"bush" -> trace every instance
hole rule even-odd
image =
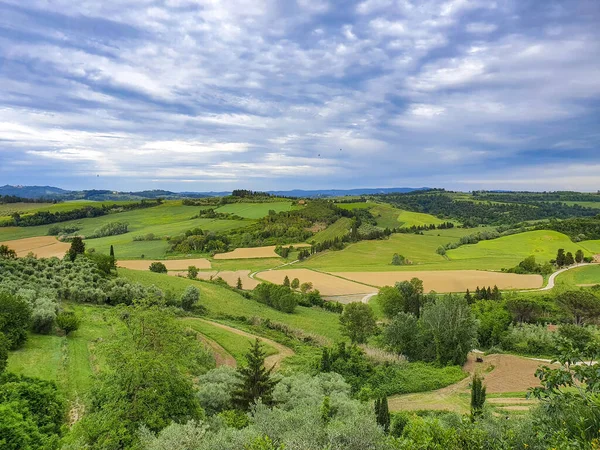
[[[158,262],[154,262],[149,266],[149,270],[156,273],[166,273],[168,272],[166,266],[161,262],[156,261]]]
[[[191,311],[196,305],[199,300],[200,296],[200,292],[197,287],[193,286],[188,286],[185,290],[181,297],[181,307],[187,311]]]
[[[27,301],[21,298],[4,292],[0,292],[0,332],[4,333],[9,343],[9,348],[12,350],[16,349],[23,345],[27,338],[27,334],[31,321],[31,309]]]
[[[67,336],[72,332],[78,330],[80,322],[78,318],[74,312],[69,311],[65,311],[58,314],[56,318],[56,322],[59,328],[63,330]]]
[[[55,301],[46,297],[41,297],[36,300],[31,317],[32,325],[32,329],[35,333],[42,334],[49,334],[52,330],[54,322],[56,318],[56,310],[57,306]]]
[[[88,236],[88,238],[97,238],[117,235],[124,234],[128,232],[128,223],[122,222],[110,222],[95,230],[91,236]]]

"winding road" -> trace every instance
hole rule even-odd
[[[555,281],[556,277],[562,273],[572,269],[590,265],[595,264],[593,263],[579,263],[559,270],[550,275],[547,285],[545,287],[535,290],[538,291],[547,291],[553,289],[555,285]],[[524,292],[528,292],[526,291],[521,291]]]

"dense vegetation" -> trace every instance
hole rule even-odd
[[[577,205],[569,205],[562,203],[550,203],[542,201],[527,201],[523,198],[517,203],[499,203],[495,201],[479,202],[453,198],[451,194],[443,190],[433,190],[429,191],[417,191],[404,194],[389,194],[374,196],[378,200],[389,203],[401,209],[431,214],[443,218],[451,218],[459,221],[466,227],[481,225],[494,225],[515,224],[527,221],[547,219],[564,219],[575,217],[595,216],[598,212],[596,209],[588,208]]]

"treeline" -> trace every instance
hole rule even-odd
[[[39,211],[32,214],[24,215],[15,214],[11,219],[0,224],[0,226],[15,226],[24,227],[44,225],[80,219],[97,217],[107,215],[112,213],[153,207],[162,204],[162,200],[157,199],[155,200],[143,200],[137,203],[104,205],[98,207],[88,206],[67,211],[59,211],[55,212],[43,211]]]
[[[526,191],[508,192],[473,191],[472,196],[479,200],[514,203],[547,202],[600,202],[600,193],[584,193],[568,191],[544,192],[530,192]]]
[[[579,242],[585,240],[593,240],[600,239],[600,214],[594,217],[578,218],[574,218],[562,220],[552,220],[536,225],[534,229],[550,229],[567,235],[575,242]]]
[[[231,220],[244,220],[244,218],[238,215],[233,214],[229,213],[224,213],[218,212],[213,208],[206,208],[208,209],[203,209],[199,211],[198,215],[191,217],[191,219],[206,218],[210,219]]]
[[[520,203],[512,203],[476,202],[461,200],[454,200],[451,195],[442,191],[425,191],[402,194],[382,194],[375,196],[378,200],[389,203],[401,209],[431,214],[443,218],[452,218],[461,222],[464,227],[472,227],[480,225],[492,225],[515,224],[527,221],[553,218],[558,219],[565,219],[573,217],[580,217],[595,216],[599,211],[577,205],[571,206],[560,203],[532,202],[526,204]]]
[[[58,203],[59,201],[55,199],[33,198],[25,198],[12,195],[0,195],[0,204],[24,203]]]

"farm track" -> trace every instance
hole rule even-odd
[[[265,367],[269,368],[272,367],[278,368],[281,362],[286,358],[294,355],[295,353],[292,349],[270,339],[255,335],[233,327],[217,322],[211,321],[204,319],[197,318],[197,320],[222,329],[232,333],[252,339],[258,338],[261,341],[271,346],[279,352],[273,355],[268,356],[265,360]],[[223,351],[227,352],[223,348]]]

